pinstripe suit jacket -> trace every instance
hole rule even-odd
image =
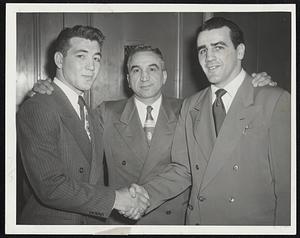
[[[115,195],[113,190],[103,186],[94,186],[102,170],[102,161],[99,161],[103,152],[102,145],[102,135],[100,129],[97,127],[91,114],[91,121],[90,125],[91,137],[91,142],[88,138],[84,128],[81,126],[79,118],[68,99],[60,88],[53,84],[55,89],[52,95],[37,95],[23,103],[17,114],[17,134],[18,144],[22,160],[27,177],[33,192],[27,202],[22,212],[21,218],[20,222],[24,224],[86,224],[86,216],[106,217],[110,214],[114,201]]]
[[[143,128],[134,101],[134,96],[126,100],[104,102],[97,108],[97,112],[104,129],[103,138],[108,169],[109,181],[109,186],[116,189],[128,186],[132,183],[142,184],[150,180],[158,174],[170,163],[171,147],[175,129],[182,101],[178,99],[163,97],[160,109],[150,147],[148,147]],[[143,217],[136,223],[119,215],[117,212],[112,214],[107,221],[110,224],[140,224],[159,225],[168,224],[172,225],[180,224],[184,224],[187,201],[189,190],[164,204],[147,215]]]

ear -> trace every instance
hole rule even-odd
[[[61,69],[62,67],[63,61],[63,57],[64,57],[62,53],[60,52],[56,52],[54,55],[54,61],[57,67],[57,68]]]
[[[167,79],[167,71],[165,70],[163,70],[163,84],[165,84]]]
[[[242,43],[240,43],[237,47],[237,55],[239,60],[242,60],[244,58],[245,50],[245,45]]]
[[[128,73],[126,76],[126,78],[128,83],[128,87],[131,88],[130,83],[130,78]]]

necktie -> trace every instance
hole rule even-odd
[[[226,93],[226,90],[222,89],[218,89],[215,93],[216,94],[216,98],[213,104],[212,110],[213,108],[213,114],[215,126],[216,134],[218,137],[218,134],[222,125],[223,122],[226,115],[226,113],[224,105],[221,97]]]
[[[151,141],[154,130],[155,124],[154,120],[151,114],[152,109],[153,110],[152,106],[147,106],[147,112],[146,119],[144,125],[144,129],[147,141],[149,146],[150,146]]]
[[[90,138],[89,124],[87,110],[88,109],[84,110],[84,107],[88,108],[87,107],[84,100],[82,96],[79,96],[78,98],[78,102],[80,109],[80,117],[83,128],[85,129],[89,138]]]

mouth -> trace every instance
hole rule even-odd
[[[205,67],[209,70],[207,71],[213,71],[219,68],[221,66],[217,65],[212,65],[214,66],[207,66]]]
[[[143,85],[139,87],[142,89],[147,89],[152,87],[152,84],[148,84],[150,85]]]

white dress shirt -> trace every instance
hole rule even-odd
[[[141,123],[142,126],[144,127],[145,122],[147,113],[147,105],[142,102],[135,97],[134,99],[136,107],[138,111],[139,116]],[[158,116],[162,100],[162,96],[160,96],[154,103],[150,105],[153,109],[151,112],[151,114],[154,120],[154,125],[155,127]]]
[[[226,92],[222,97],[222,99],[226,112],[227,113],[236,94],[238,90],[245,78],[246,74],[246,72],[242,69],[238,75],[231,81],[226,85],[222,88],[226,90]],[[212,97],[212,104],[213,104],[216,98],[216,94],[215,93],[219,88],[212,84],[211,83]]]
[[[80,119],[80,108],[78,102],[78,96],[82,96],[83,98],[83,93],[80,95],[79,95],[67,85],[60,80],[55,77],[53,81],[65,94],[69,100],[71,104],[75,110],[77,114],[79,117]]]

